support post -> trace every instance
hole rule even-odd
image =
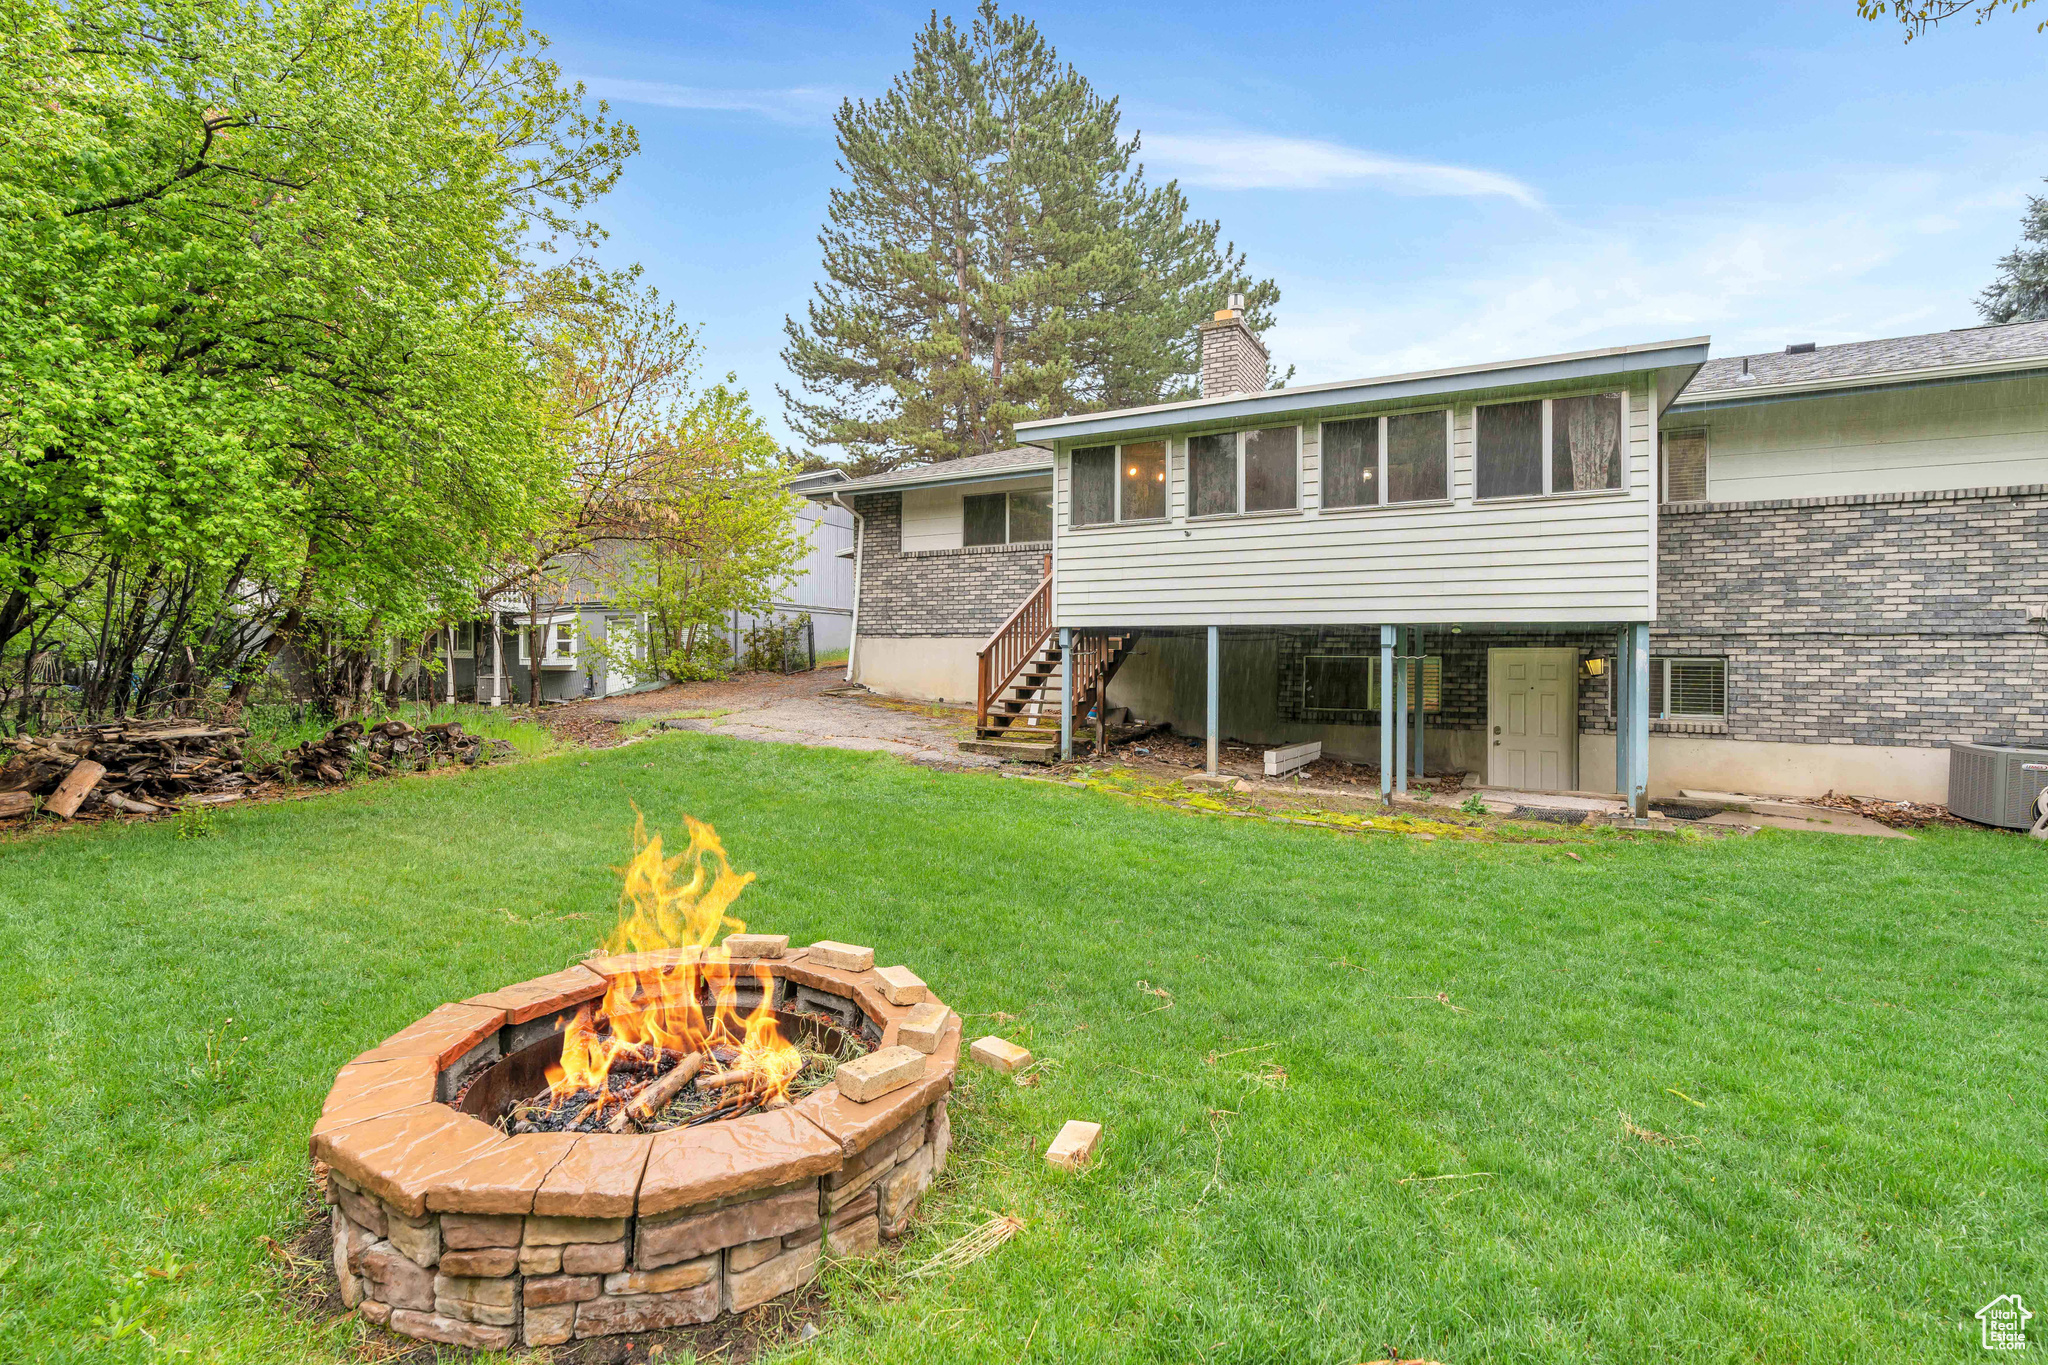
[[[1631,728],[1629,713],[1629,627],[1623,626],[1617,629],[1613,662],[1609,679],[1613,700],[1614,721],[1615,771],[1614,787],[1617,794],[1626,798],[1631,770],[1627,750]]]
[[[502,623],[499,613],[494,609],[491,614],[491,637],[493,682],[490,706],[495,707],[503,706],[505,699]]]
[[[1060,713],[1060,756],[1062,761],[1071,761],[1073,754],[1073,640],[1071,628],[1063,626],[1058,628],[1058,639],[1061,657],[1060,666],[1061,690]]]
[[[1220,740],[1220,632],[1218,627],[1207,627],[1206,707],[1206,772],[1213,776],[1219,772]]]
[[[1410,632],[1405,628],[1396,628],[1397,645],[1396,660],[1393,675],[1393,709],[1395,734],[1394,791],[1405,796],[1408,790],[1408,768],[1409,746],[1407,706],[1410,650],[1408,646]]]
[[[455,655],[455,632],[452,623],[445,627],[446,699],[449,704],[454,704],[456,700]]]
[[[1426,779],[1424,748],[1425,719],[1426,650],[1421,627],[1411,629],[1412,653],[1416,657],[1413,688],[1414,706],[1412,757],[1414,774],[1419,779]]]
[[[1107,652],[1105,642],[1103,655],[1098,660],[1095,672],[1095,681],[1093,702],[1095,712],[1094,741],[1094,756],[1100,759],[1106,750],[1106,669],[1103,665]]]
[[[1631,695],[1628,787],[1624,790],[1632,812],[1639,819],[1648,817],[1647,794],[1649,734],[1649,627],[1645,622],[1628,626],[1629,645],[1628,660]]]
[[[1391,706],[1392,690],[1391,681],[1394,665],[1395,627],[1383,625],[1380,629],[1379,699],[1380,703],[1381,795],[1384,802],[1390,802],[1393,789],[1395,755],[1393,743],[1396,720]]]

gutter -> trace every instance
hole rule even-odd
[[[853,602],[849,632],[849,645],[845,676],[846,682],[853,682],[860,638],[860,605],[862,593],[862,576],[864,540],[864,517],[844,500],[840,492],[836,488],[831,494],[831,501],[847,512],[853,518],[855,535],[854,554],[855,581],[853,587]]]

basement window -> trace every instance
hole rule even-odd
[[[1445,499],[1448,495],[1449,410],[1438,410],[1325,423],[1321,430],[1322,507],[1336,509]]]
[[[1653,655],[1649,661],[1650,719],[1660,721],[1725,721],[1727,714],[1726,658],[1713,657]],[[1615,687],[1609,686],[1609,715],[1615,714]]]
[[[1289,426],[1230,433],[1211,433],[1188,438],[1188,514],[1193,517],[1294,510],[1299,505],[1299,427]]]
[[[1377,712],[1380,707],[1380,660],[1377,654],[1333,655],[1308,655],[1304,661],[1301,709],[1304,713],[1355,712]],[[1422,701],[1425,714],[1438,713],[1441,708],[1442,657],[1425,656],[1422,666]],[[1406,709],[1412,715],[1416,700],[1410,695]],[[1412,662],[1407,676],[1412,687],[1415,678]]]
[[[963,500],[963,545],[968,547],[1043,542],[1051,539],[1051,495],[1049,490],[967,495]]]
[[[1627,418],[1626,393],[1612,393],[1484,405],[1475,409],[1477,497],[1487,499],[1618,489],[1623,488],[1623,436]]]

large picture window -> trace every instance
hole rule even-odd
[[[969,547],[1040,542],[1051,540],[1051,493],[1047,491],[1017,491],[1005,493],[968,495],[963,498],[963,545]]]
[[[1626,424],[1626,394],[1616,392],[1567,398],[1534,400],[1479,406],[1475,413],[1477,496],[1482,499],[1618,489],[1624,484],[1624,432]]]
[[[1324,423],[1321,436],[1322,506],[1334,509],[1445,499],[1448,495],[1449,411],[1440,410]]]
[[[1188,513],[1194,517],[1291,510],[1299,506],[1299,428],[1288,426],[1233,433],[1211,433],[1188,438]]]
[[[1166,450],[1164,442],[1153,441],[1116,446],[1091,447],[1074,450],[1070,458],[1070,525],[1077,527],[1165,518],[1166,512]]]

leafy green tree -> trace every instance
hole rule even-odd
[[[1874,22],[1894,21],[1905,28],[1904,41],[1909,42],[1945,21],[1967,12],[1974,12],[1974,23],[1983,24],[2002,12],[2017,14],[2031,5],[2033,0],[1857,0],[1858,15]],[[2037,26],[2037,31],[2048,31],[2048,19]]]
[[[1253,281],[1216,223],[1193,218],[1176,183],[1149,186],[1136,159],[1140,139],[1122,134],[1118,106],[1057,56],[1032,23],[984,0],[969,28],[934,15],[915,40],[911,64],[879,99],[845,102],[835,118],[845,185],[832,191],[822,237],[824,275],[804,321],[786,319],[784,357],[803,393],[780,390],[792,427],[808,442],[841,447],[860,471],[981,453],[1010,445],[1014,423],[1027,418],[1149,403],[1191,395],[1199,366],[1195,325],[1231,292],[1245,293],[1253,328],[1267,327],[1279,292],[1270,280]]]
[[[2001,323],[2048,320],[2048,197],[2029,196],[2028,208],[2022,220],[2022,244],[1998,262],[1998,277],[1979,294],[1977,309],[1987,322]]]
[[[618,537],[596,546],[580,567],[618,609],[645,618],[645,633],[619,629],[586,646],[625,672],[642,673],[651,665],[666,678],[683,680],[721,675],[728,665],[720,641],[733,612],[764,615],[805,554],[809,538],[794,516],[800,500],[786,486],[790,471],[773,438],[731,375],[697,394],[674,417],[639,483],[636,513]]]
[[[0,0],[0,532],[0,648],[62,606],[75,610],[110,567],[132,584],[166,583],[197,567],[217,598],[210,612],[260,616],[268,624],[236,665],[238,697],[274,654],[312,629],[355,640],[424,627],[474,602],[479,579],[550,514],[565,481],[540,375],[520,336],[506,282],[533,251],[590,240],[597,230],[578,216],[609,187],[635,144],[631,129],[586,111],[508,2],[490,0],[456,9],[385,0]]]

